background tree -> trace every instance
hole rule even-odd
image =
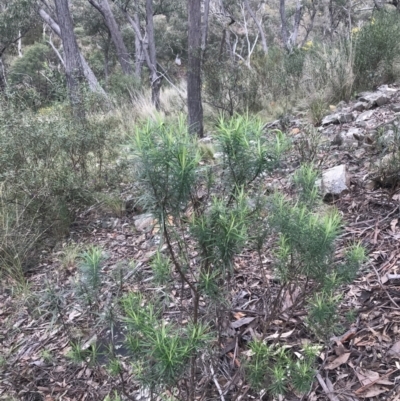
[[[88,0],[90,4],[98,10],[102,15],[109,31],[113,42],[117,52],[119,62],[122,70],[124,74],[129,75],[133,75],[132,63],[130,55],[125,44],[119,27],[109,4],[107,0]]]
[[[105,95],[105,91],[104,90],[99,83],[95,75],[84,57],[81,53],[78,47],[79,56],[81,61],[81,65],[83,69],[83,73],[89,86],[92,91],[100,94]],[[42,19],[52,30],[56,35],[62,39],[62,35],[60,26],[58,24],[43,8],[39,8],[39,14]],[[65,69],[65,57],[60,59]]]
[[[85,116],[84,111],[81,85],[84,81],[84,72],[80,53],[74,32],[74,28],[72,19],[69,10],[68,0],[55,0],[56,12],[60,28],[61,38],[63,43],[64,57],[64,62],[67,86],[68,91],[73,112],[75,116],[82,118]]]
[[[0,7],[0,89],[5,87],[7,83],[7,73],[6,68],[3,62],[3,56],[7,50],[15,44],[21,41],[21,40],[37,22],[37,20],[34,16],[32,2],[28,0],[11,0],[6,2],[1,2]]]
[[[202,53],[201,48],[202,44],[201,13],[201,0],[188,0],[188,60],[187,83],[187,96],[188,118],[189,128],[192,133],[195,134],[202,138],[204,134],[203,121],[203,113],[202,98],[201,94],[202,90],[201,85],[201,75]]]

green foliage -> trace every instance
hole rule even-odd
[[[302,351],[304,355],[301,360],[296,360],[292,359],[290,352],[283,347],[279,346],[269,345],[261,340],[255,340],[250,343],[250,353],[251,357],[244,364],[246,376],[251,388],[259,391],[263,389],[267,388],[271,395],[276,396],[283,395],[291,388],[300,393],[306,393],[309,389],[314,378],[315,372],[313,367],[315,362],[315,353],[310,351],[306,346]]]
[[[311,115],[314,123],[318,122],[322,116],[324,106],[332,102],[338,102],[342,100],[348,101],[354,93],[354,74],[353,70],[354,54],[352,42],[346,39],[338,38],[334,43],[329,45],[316,41],[308,52],[304,63],[303,80],[301,89],[308,98],[310,93],[318,94],[312,97],[309,106],[312,113]]]
[[[100,248],[92,246],[86,251],[82,253],[80,257],[80,261],[78,265],[80,276],[79,284],[80,292],[85,298],[87,302],[91,305],[96,302],[98,293],[101,283],[101,271],[102,263],[104,259],[103,251]]]
[[[318,336],[325,339],[337,328],[338,322],[337,307],[340,299],[340,295],[336,295],[332,292],[323,291],[323,292],[315,294],[313,298],[309,302],[309,312],[307,321],[312,331]]]
[[[24,32],[29,28],[33,21],[34,3],[30,0],[12,0],[2,4],[0,11],[0,48],[9,46],[20,36],[20,32]]]
[[[166,257],[160,252],[158,250],[152,261],[151,266],[154,276],[153,280],[157,284],[164,285],[171,277],[171,264],[170,259]]]
[[[256,390],[260,390],[265,387],[266,379],[266,374],[268,370],[271,356],[272,354],[272,349],[266,344],[264,342],[259,340],[255,340],[250,343],[250,350],[252,354],[251,360],[247,362],[245,366],[247,380],[248,380],[251,387]]]
[[[116,391],[114,391],[112,395],[108,394],[104,399],[103,401],[122,401],[121,397],[120,397]]]
[[[115,73],[111,75],[108,84],[108,88],[110,93],[119,101],[121,101],[121,98],[126,100],[131,100],[133,101],[138,92],[139,87],[139,83],[135,77],[125,75],[121,72],[122,73]]]
[[[312,163],[317,156],[320,148],[322,138],[322,134],[316,128],[312,127],[306,127],[303,134],[294,142],[294,147],[298,154],[301,163]]]
[[[74,363],[78,364],[86,361],[90,353],[91,352],[87,349],[88,348],[84,349],[81,342],[79,341],[71,341],[70,344],[71,349],[70,350],[67,355]]]
[[[123,370],[121,362],[116,358],[111,358],[109,362],[108,363],[107,369],[111,376],[117,376],[121,374]]]
[[[322,122],[323,118],[327,113],[328,109],[328,105],[324,96],[320,95],[319,95],[312,97],[308,103],[308,104],[311,120],[314,126],[319,126]],[[340,99],[343,96],[339,96]]]
[[[343,283],[351,283],[355,278],[359,267],[366,259],[365,249],[360,243],[356,243],[347,249],[345,255],[345,262],[338,267],[338,273]]]
[[[179,379],[184,375],[191,357],[195,356],[207,341],[207,328],[201,324],[179,327],[161,320],[160,312],[154,304],[147,302],[138,294],[130,293],[122,299],[122,306],[129,332],[127,339],[127,343],[132,355],[134,371],[138,380],[148,387],[153,390],[176,385]]]
[[[383,10],[374,13],[372,19],[357,32],[355,34],[355,52],[354,69],[356,76],[356,85],[357,89],[370,89],[382,83],[392,82],[396,77],[396,64],[400,59],[400,43],[398,39],[398,33],[400,29],[400,22],[398,16],[398,12],[389,12]]]
[[[70,346],[71,348],[67,355],[74,363],[79,364],[83,362],[87,362],[90,366],[94,366],[98,363],[98,359],[100,355],[99,350],[99,346],[94,342],[89,345],[83,345],[79,339],[78,341],[71,341]]]
[[[293,205],[281,195],[276,194],[272,200],[271,207],[271,216],[269,220],[271,227],[275,229],[279,234],[280,238],[277,252],[278,262],[277,269],[283,281],[292,280],[295,276],[303,275],[317,281],[322,285],[325,277],[331,270],[333,266],[332,261],[334,254],[334,245],[338,235],[341,222],[339,215],[336,211],[330,213],[323,216],[319,216],[311,211],[305,206],[301,204],[297,204]]]
[[[105,117],[95,121],[89,120],[83,125],[74,121],[62,107],[42,109],[36,114],[29,110],[21,110],[3,99],[0,111],[0,178],[2,182],[0,216],[3,216],[5,234],[3,243],[14,262],[18,261],[23,271],[28,270],[25,261],[35,262],[31,254],[40,244],[39,240],[51,238],[52,242],[68,233],[70,223],[73,217],[73,210],[92,201],[94,192],[107,185],[104,166],[108,165],[108,175],[113,172],[113,161],[116,156],[115,137],[114,132],[118,122],[113,118]]]
[[[318,189],[315,184],[318,177],[318,173],[311,164],[304,164],[294,173],[294,181],[296,185],[299,189],[299,201],[311,208],[315,205],[318,197]]]
[[[288,142],[284,134],[279,131],[269,132],[266,136],[261,120],[247,116],[235,115],[234,118],[228,119],[220,117],[217,127],[216,138],[218,144],[223,154],[223,169],[226,175],[228,189],[246,187],[265,172],[270,172],[277,167],[282,154],[288,149]]]
[[[3,183],[0,188],[0,278],[6,278],[21,286],[25,286],[25,272],[34,266],[36,259],[36,253],[38,244],[43,237],[44,233],[38,224],[40,220],[38,210],[32,204],[34,201],[25,195],[18,200],[12,198],[13,192]]]
[[[191,192],[196,185],[198,164],[200,160],[200,155],[193,137],[189,135],[184,118],[180,118],[176,124],[167,124],[161,121],[154,122],[149,121],[137,129],[134,139],[134,153],[138,178],[142,184],[145,191],[146,198],[143,203],[152,211],[163,221],[167,214],[178,215],[187,205],[190,199]]]
[[[261,101],[262,97],[261,88],[258,81],[258,77],[255,71],[249,69],[243,64],[230,60],[222,60],[216,55],[215,57],[209,56],[203,66],[204,78],[205,83],[204,88],[204,93],[207,103],[231,117],[236,113],[245,113],[246,111],[257,112],[262,109],[262,105]]]
[[[245,200],[244,192],[240,191],[236,199],[237,203],[233,208],[226,206],[223,200],[214,198],[209,211],[193,221],[192,228],[193,235],[196,239],[202,254],[203,259],[212,264],[218,269],[232,273],[232,268],[231,264],[234,256],[241,250],[247,239],[247,222],[248,212]]]
[[[341,224],[338,212],[334,210],[324,214],[315,212],[319,199],[315,182],[318,174],[311,164],[305,164],[294,174],[294,182],[298,190],[298,202],[291,202],[278,193],[266,200],[262,193],[261,177],[276,168],[289,145],[281,131],[265,132],[259,119],[235,115],[230,121],[220,117],[214,137],[221,155],[207,168],[201,159],[198,144],[187,132],[182,120],[169,124],[158,121],[137,129],[135,141],[135,165],[147,207],[159,221],[170,256],[169,260],[157,253],[151,264],[156,280],[168,278],[171,263],[180,277],[183,286],[189,286],[193,297],[192,326],[179,330],[173,324],[162,321],[160,308],[138,295],[130,294],[123,302],[123,308],[129,328],[128,344],[134,359],[135,374],[148,388],[160,390],[178,385],[196,365],[196,346],[190,344],[190,337],[203,338],[204,328],[198,336],[191,332],[202,319],[217,319],[216,315],[202,315],[199,306],[200,298],[210,310],[218,304],[227,302],[225,295],[234,272],[233,263],[235,256],[248,244],[254,243],[262,260],[262,250],[271,233],[277,236],[274,266],[284,293],[289,288],[304,288],[295,303],[307,305],[309,312],[308,327],[318,336],[336,329],[334,318],[337,308],[335,290],[353,278],[364,258],[364,249],[358,245],[349,249],[342,264],[335,263],[335,247]],[[250,343],[251,359],[245,363],[246,378],[253,389],[267,389],[271,395],[281,395],[292,389],[301,392],[307,392],[313,379],[315,354],[311,347],[304,349],[304,359],[294,359],[291,353],[279,345],[269,346],[262,340]],[[189,234],[199,255],[194,260],[185,242]],[[271,322],[274,318],[274,309],[282,301],[271,296],[266,302],[271,302]],[[206,193],[200,203],[196,197],[200,188]]]
[[[32,106],[38,103],[43,105],[56,98],[64,92],[61,87],[64,85],[62,76],[58,70],[54,70],[49,67],[48,61],[53,55],[53,50],[43,43],[38,42],[33,45],[28,47],[22,57],[16,59],[10,70],[10,91],[29,90],[33,90],[41,100],[38,102],[27,102]],[[27,91],[23,97],[28,101]]]

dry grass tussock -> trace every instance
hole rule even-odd
[[[161,110],[158,111],[153,104],[151,98],[151,91],[147,90],[138,94],[132,102],[126,104],[116,108],[115,112],[117,116],[119,116],[124,123],[124,125],[131,126],[131,122],[144,121],[148,119],[156,120],[160,117],[164,118],[173,115],[186,112],[186,82],[182,82],[177,86],[173,86],[169,85],[162,88],[160,96],[161,106]]]

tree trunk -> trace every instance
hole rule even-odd
[[[22,51],[22,38],[20,30],[19,32],[19,36],[17,48],[18,48],[18,56],[21,57],[23,56]]]
[[[288,33],[287,21],[286,14],[285,0],[280,0],[280,8],[279,6],[281,21],[281,33],[283,45],[286,49],[287,47],[289,34]]]
[[[123,40],[122,35],[108,2],[108,0],[99,0],[99,3],[95,0],[88,0],[90,4],[98,10],[102,15],[109,31],[117,52],[118,59],[122,69],[123,73],[127,75],[132,75],[133,73],[130,56],[128,51]]]
[[[261,41],[263,50],[266,55],[268,52],[268,47],[266,39],[265,34],[260,21],[258,21],[255,14],[251,8],[248,0],[245,0],[245,5],[250,15],[254,21],[258,29],[259,33],[261,37]]]
[[[286,7],[285,0],[280,0],[280,6],[281,28],[281,32],[283,45],[288,52],[293,52],[292,51],[297,39],[299,26],[301,21],[302,12],[302,8],[301,1],[297,0],[296,5],[296,10],[294,16],[294,25],[292,33],[289,35],[288,24],[286,14]]]
[[[291,49],[296,45],[297,37],[302,15],[302,11],[303,7],[301,3],[301,0],[297,0],[296,3],[296,11],[294,17],[294,25],[292,33],[290,36],[289,40],[289,44]]]
[[[104,52],[104,70],[105,84],[106,88],[107,88],[109,77],[109,54],[110,48],[111,36],[110,32],[108,32],[107,43],[106,41]]]
[[[2,90],[7,86],[7,82],[4,65],[2,59],[1,55],[0,54],[0,90]]]
[[[143,45],[141,39],[141,37],[135,33],[135,74],[138,80],[141,81],[142,68],[145,60]],[[139,16],[137,12],[136,11],[133,18],[137,26],[139,27],[140,23],[139,22]]]
[[[61,38],[63,43],[66,79],[68,92],[72,108],[73,114],[77,117],[83,119],[85,116],[81,89],[81,85],[84,79],[84,74],[82,62],[79,50],[73,28],[73,24],[68,5],[68,0],[55,0],[56,12],[61,34]]]
[[[158,74],[157,69],[156,49],[155,44],[154,34],[153,11],[153,0],[146,0],[146,25],[148,44],[148,51],[150,63],[149,67],[150,69],[150,78],[152,94],[152,102],[155,106],[158,111],[160,108],[160,93],[162,80],[162,76]]]
[[[202,37],[201,30],[201,0],[188,0],[188,61],[187,84],[187,95],[188,117],[189,129],[192,134],[196,134],[200,137],[203,137],[203,112],[201,94],[201,41]]]
[[[84,75],[88,83],[89,87],[92,92],[100,94],[106,97],[106,93],[99,83],[96,77],[90,67],[81,53],[80,54],[81,61],[84,72]],[[61,31],[59,26],[43,9],[39,9],[39,14],[43,21],[48,24],[54,33],[61,38]]]
[[[209,16],[210,0],[204,0],[204,14],[203,18],[202,35],[201,44],[202,56],[202,60],[204,59],[204,55],[207,43],[208,35],[208,24]]]

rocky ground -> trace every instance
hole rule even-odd
[[[321,189],[325,201],[339,208],[345,222],[345,228],[340,239],[342,246],[359,240],[368,249],[368,260],[354,283],[345,289],[340,311],[343,316],[352,311],[356,311],[345,333],[332,339],[320,356],[317,376],[312,389],[304,396],[291,395],[291,400],[355,401],[367,398],[371,400],[400,400],[400,253],[399,249],[400,229],[400,160],[393,156],[400,147],[400,86],[383,86],[374,92],[361,94],[353,101],[332,107],[333,113],[324,118],[320,127],[313,129],[300,119],[292,119],[285,129],[295,144],[293,157],[286,170],[268,178],[270,185],[290,193],[290,175],[302,161],[313,159],[322,172]],[[95,342],[103,350],[111,336],[98,321],[102,311],[110,304],[111,296],[133,290],[163,291],[163,288],[150,288],[152,273],[148,263],[158,247],[158,233],[151,217],[131,208],[128,201],[125,206],[108,209],[95,207],[82,212],[72,228],[70,238],[58,252],[43,255],[42,262],[35,270],[30,272],[29,287],[18,292],[3,285],[0,291],[0,399],[11,400],[12,396],[22,400],[101,400],[114,389],[128,386],[131,399],[142,400],[149,398],[127,377],[112,377],[104,366],[105,360],[100,359],[98,364],[72,363],[68,356],[71,349],[71,338],[80,338],[86,348]],[[220,390],[208,399],[233,400],[234,389],[239,390],[237,399],[267,399],[247,393],[246,387],[234,382],[241,351],[239,339],[257,330],[257,303],[262,289],[260,271],[253,268],[255,255],[250,251],[245,251],[235,260],[236,286],[232,290],[232,302],[235,312],[227,314],[226,335],[221,341],[221,370],[215,374],[205,362],[202,377],[205,384],[217,381]],[[89,313],[76,300],[76,251],[70,244],[99,245],[108,255],[103,267],[104,279],[97,309]],[[286,323],[283,315],[280,323],[289,325],[283,340],[290,346],[300,343],[304,334],[300,329],[303,317],[299,314]],[[177,304],[190,303],[190,292],[184,300],[178,286],[171,291],[170,307],[165,311],[166,319],[173,318]],[[113,339],[120,355],[124,356],[121,328],[116,326]],[[270,124],[269,128],[280,125],[278,121]]]

